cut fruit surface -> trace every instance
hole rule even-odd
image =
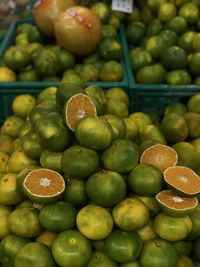
[[[164,174],[164,179],[168,185],[170,187],[171,187],[179,192],[184,194],[187,195],[192,196],[197,194],[200,193],[200,177],[191,169],[187,167],[183,166],[173,166],[175,167],[170,167],[165,170],[163,174]]]
[[[163,172],[169,167],[174,166],[177,164],[178,158],[177,152],[172,148],[169,146],[161,144],[156,144],[152,146],[151,146],[145,150],[144,151],[141,156],[140,159],[140,163],[146,163],[151,164],[157,167],[162,172]]]
[[[198,200],[197,197],[185,197],[181,196],[174,191],[170,190],[163,190],[156,194],[156,200],[157,200],[160,207],[163,212],[170,216],[177,217],[185,216],[191,214],[198,204]]]
[[[77,125],[80,119],[89,115],[91,116],[95,116],[97,115],[97,111],[95,106],[93,102],[90,97],[84,94],[80,93],[81,94],[76,94],[69,99],[66,105],[65,112],[67,126],[73,131],[75,131]]]
[[[28,173],[28,174],[25,178],[23,184],[23,189],[25,193],[33,202],[42,203],[49,203],[59,199],[64,191],[65,189],[65,182],[63,177],[57,172],[49,169],[41,168],[40,169],[36,169]]]

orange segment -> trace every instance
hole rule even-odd
[[[175,192],[171,190],[164,190],[157,193],[156,198],[156,199],[160,205],[160,208],[169,215],[175,216],[178,217],[179,215],[182,216],[190,214],[197,206],[198,204],[198,199],[195,197],[185,197],[181,196]]]
[[[97,115],[97,111],[95,106],[93,102],[90,97],[84,94],[80,93],[73,96],[69,99],[67,103],[65,112],[66,118],[66,122],[69,128],[73,131],[75,131],[77,125],[80,119],[87,116],[95,116]]]
[[[36,169],[28,173],[24,180],[23,185],[24,190],[28,197],[32,200],[40,203],[40,202],[44,203],[53,201],[63,193],[65,189],[65,182],[63,177],[57,172],[49,169],[41,168],[40,169]]]
[[[140,163],[146,163],[151,164],[155,166],[162,172],[169,167],[174,166],[177,164],[178,158],[177,152],[172,148],[169,146],[161,144],[156,144],[146,149],[142,154],[140,158]]]
[[[164,174],[164,179],[169,186],[187,195],[195,195],[199,193],[200,193],[200,177],[191,169],[187,167],[183,166],[173,166],[175,167],[170,167],[165,170],[163,174]]]

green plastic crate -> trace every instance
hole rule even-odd
[[[16,34],[16,30],[17,26],[21,24],[26,22],[34,24],[34,19],[33,17],[29,17],[24,19],[13,22],[10,26],[1,44],[0,49],[0,58],[2,58],[4,53],[8,47],[12,45]],[[0,83],[0,89],[3,88],[17,88],[15,89],[22,88],[24,89],[29,88],[45,88],[51,86],[56,86],[60,85],[60,82],[45,82],[41,81],[31,82],[15,81],[17,82],[6,82]],[[115,82],[103,82],[99,81],[93,82],[87,82],[86,85],[89,85],[94,84],[100,87],[108,88],[113,87],[120,87],[128,90],[129,85],[128,81],[127,68],[127,64],[125,58],[126,51],[125,50],[122,58],[121,63],[123,70],[123,76],[121,81]],[[122,25],[121,24],[118,37],[122,45],[123,49],[124,50],[124,26]]]

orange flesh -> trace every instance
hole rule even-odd
[[[183,210],[192,208],[198,205],[198,199],[195,197],[183,197],[177,194],[173,191],[169,190],[159,192],[156,196],[156,199],[161,203],[170,208],[178,210]]]
[[[187,167],[181,166],[174,166],[176,167],[171,167],[167,169],[164,173],[164,178],[167,183],[172,186],[176,188],[182,192],[188,194],[194,195],[195,194],[200,193],[200,177],[191,169]]]
[[[70,129],[74,131],[80,119],[87,116],[96,116],[97,114],[95,106],[90,97],[86,95],[82,94],[76,94],[76,95],[70,98],[67,104],[66,111],[66,120],[68,125]]]
[[[31,172],[27,175],[23,183],[26,189],[32,194],[38,196],[52,196],[56,195],[61,192],[63,192],[65,187],[65,183],[63,177],[58,173],[54,171],[41,168],[43,169],[38,169]]]
[[[174,166],[176,165],[178,158],[177,152],[172,148],[166,145],[160,144],[156,144],[146,149],[142,154],[140,158],[140,163],[146,163],[151,164],[157,167],[162,172],[169,167]]]

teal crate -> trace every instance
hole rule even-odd
[[[13,43],[16,34],[16,30],[17,26],[21,24],[26,22],[34,24],[34,20],[33,16],[28,18],[22,19],[14,22],[11,24],[1,44],[0,49],[0,58],[2,58],[4,53],[8,47],[10,47]],[[17,88],[15,89],[22,88],[24,89],[29,88],[45,88],[51,86],[56,86],[60,85],[60,82],[45,82],[41,81],[31,82],[15,81],[17,82],[0,82],[0,89],[3,88]],[[121,61],[121,63],[123,70],[123,76],[121,81],[115,82],[103,82],[99,81],[91,82],[87,82],[86,85],[90,85],[95,84],[96,86],[109,88],[112,87],[120,87],[128,90],[129,85],[127,71],[127,65],[125,57],[126,51],[125,51]],[[122,45],[124,51],[125,48],[123,47],[124,43],[124,26],[122,25],[121,24],[118,37]]]

